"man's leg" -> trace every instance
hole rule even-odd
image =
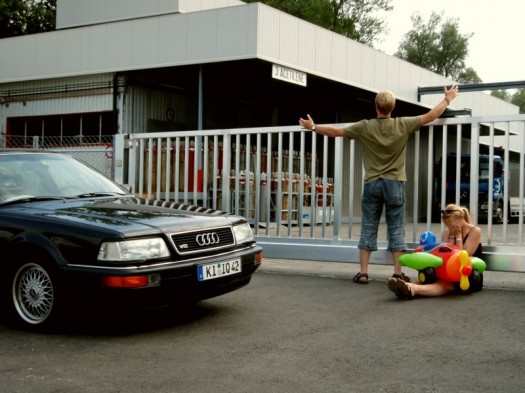
[[[405,237],[405,186],[404,182],[389,180],[384,181],[384,192],[386,204],[386,217],[389,248],[392,254],[394,269],[394,275],[398,276],[402,276],[402,267],[399,262],[399,258],[404,252],[406,248]]]
[[[366,249],[360,249],[359,257],[360,261],[360,273],[367,274],[368,272],[368,266],[371,254],[371,251]],[[363,278],[364,279],[359,279],[362,281],[366,280]]]
[[[365,184],[361,203],[362,211],[361,233],[358,245],[359,250],[360,274],[367,274],[369,261],[372,251],[377,250],[377,233],[383,205],[381,186],[381,181],[376,181],[371,183]],[[358,274],[353,281],[366,282],[368,277],[362,277]]]
[[[394,274],[401,275],[402,273],[402,267],[399,262],[399,257],[404,254],[404,251],[393,251],[392,254],[394,266]]]

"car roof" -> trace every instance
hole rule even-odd
[[[5,155],[18,155],[33,154],[54,155],[60,154],[65,155],[70,155],[70,154],[62,152],[47,151],[31,149],[12,149],[0,148],[0,154]]]

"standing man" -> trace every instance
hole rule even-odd
[[[343,128],[326,125],[317,125],[308,113],[307,119],[299,118],[299,124],[304,128],[331,137],[344,137],[359,141],[362,149],[365,174],[362,201],[362,220],[361,233],[358,247],[360,251],[360,272],[354,276],[353,281],[360,284],[368,284],[368,266],[371,252],[377,250],[377,232],[384,205],[388,230],[388,250],[392,253],[394,265],[393,277],[409,282],[410,280],[403,272],[398,260],[400,255],[406,250],[405,235],[405,187],[406,175],[405,171],[406,149],[408,138],[421,127],[437,119],[458,94],[458,86],[452,85],[450,89],[444,88],[445,97],[433,108],[425,114],[419,116],[390,118],[395,106],[395,95],[387,90],[380,91],[375,97],[376,119],[363,120]]]

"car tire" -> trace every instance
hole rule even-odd
[[[46,332],[54,328],[59,318],[59,289],[54,271],[49,264],[37,262],[24,262],[16,267],[12,273],[9,287],[10,291],[8,310],[8,316],[11,322],[16,326],[31,331]]]

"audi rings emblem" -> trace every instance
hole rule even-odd
[[[204,247],[202,246],[207,246],[219,244],[220,239],[218,234],[213,232],[214,233],[208,233],[200,234],[196,236],[196,241],[199,246]]]

